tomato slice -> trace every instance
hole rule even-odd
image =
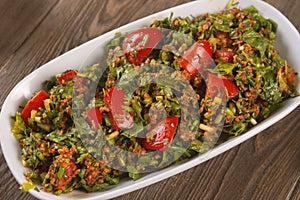
[[[92,126],[92,129],[96,131],[97,130],[99,129],[99,124],[103,123],[102,122],[102,118],[103,118],[102,114],[99,109],[98,107],[94,107],[90,109],[87,112],[87,116]]]
[[[221,78],[214,74],[208,74],[207,77],[207,81],[206,83],[207,87],[206,92],[206,97],[208,97],[215,98],[213,97],[217,96],[218,92],[225,93],[224,86],[224,85]]]
[[[228,98],[232,98],[238,95],[239,95],[239,90],[233,82],[232,80],[224,78],[222,78],[222,80],[224,84],[225,88],[227,92],[227,96]]]
[[[122,89],[115,87],[113,87],[106,91],[106,93],[104,97],[104,101],[106,105],[110,110],[108,114],[110,118],[112,124],[112,128],[115,130],[120,130],[120,129],[124,130],[132,128],[134,124],[133,116],[122,108],[125,104],[124,99],[125,95],[125,91]]]
[[[212,98],[216,96],[217,96],[218,92],[225,92],[225,88],[226,90],[226,94],[228,98],[232,98],[238,95],[239,94],[239,90],[232,81],[232,80],[225,78],[220,78],[215,74],[208,74],[207,79],[207,84],[206,97],[210,97]],[[222,86],[223,84],[224,86],[224,87]]]
[[[143,61],[151,52],[157,45],[161,40],[163,35],[163,32],[156,28],[143,28],[129,34],[125,37],[122,43],[122,48],[124,52],[130,63],[137,65],[140,65]]]
[[[30,118],[32,109],[33,110],[38,110],[40,108],[45,108],[44,104],[44,100],[49,99],[49,96],[47,92],[43,90],[41,90],[35,94],[32,98],[32,99],[29,100],[21,113],[21,116],[25,123],[28,124],[28,118]]]
[[[142,144],[146,149],[153,150],[160,150],[164,151],[168,150],[169,147],[175,135],[178,123],[178,117],[172,116],[168,116],[166,119],[162,120],[153,126],[150,130],[147,135],[147,137],[142,140]]]
[[[181,57],[182,58],[177,59],[177,63],[178,63],[180,67],[187,71],[191,77],[192,78],[196,75],[203,71],[203,69],[207,68],[211,60],[213,51],[210,42],[209,42],[205,40],[201,40],[203,41],[198,41],[185,51]]]
[[[63,85],[67,84],[65,83],[72,80],[77,76],[77,72],[73,70],[72,71],[68,71],[61,75],[58,79],[58,83],[62,85]]]

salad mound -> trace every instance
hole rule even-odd
[[[21,146],[21,158],[23,165],[29,169],[25,174],[27,181],[20,187],[24,191],[34,188],[40,190],[35,185],[41,185],[43,190],[57,195],[79,189],[88,192],[97,191],[118,183],[121,178],[139,179],[142,173],[147,173],[167,166],[175,162],[206,152],[214,146],[244,133],[269,116],[284,100],[297,96],[297,74],[279,54],[274,46],[277,24],[271,19],[267,19],[260,15],[256,8],[252,6],[241,10],[234,8],[217,13],[185,18],[178,17],[174,18],[172,13],[168,19],[156,20],[147,27],[136,30],[130,33],[118,33],[107,45],[107,56],[99,63],[88,67],[80,71],[71,69],[55,76],[52,80],[45,81],[42,89],[34,94],[32,98],[15,114],[12,131]]]

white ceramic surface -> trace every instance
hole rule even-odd
[[[36,91],[40,88],[43,81],[50,78],[54,75],[71,68],[80,68],[81,66],[95,63],[101,52],[95,53],[95,49],[102,47],[104,45],[103,41],[108,41],[113,37],[115,32],[125,32],[129,30],[145,26],[150,23],[155,19],[160,19],[169,16],[172,10],[175,16],[187,16],[191,15],[195,16],[207,12],[216,12],[224,9],[228,1],[220,0],[199,0],[166,10],[136,21],[107,33],[92,40],[64,54],[42,66],[30,74],[14,87],[8,96],[2,107],[0,118],[1,123],[0,130],[0,137],[3,154],[12,173],[16,179],[20,184],[26,181],[23,174],[26,170],[22,165],[20,159],[20,149],[16,140],[10,132],[12,125],[11,116],[14,115],[19,105],[31,96]],[[30,193],[36,197],[42,199],[56,200],[69,199],[89,199],[91,200],[112,198],[138,189],[162,180],[186,170],[199,164],[235,146],[252,137],[278,121],[284,117],[297,107],[300,103],[300,97],[286,101],[280,109],[271,115],[272,116],[241,136],[226,142],[207,153],[193,158],[187,161],[147,175],[137,181],[127,180],[123,181],[118,185],[102,191],[86,194],[79,191],[75,191],[71,193],[59,196],[48,193],[31,190]],[[239,6],[242,8],[253,5],[257,8],[264,17],[271,18],[277,22],[279,26],[278,31],[278,40],[276,45],[283,58],[287,59],[289,64],[294,67],[300,73],[300,57],[298,53],[300,50],[300,37],[298,32],[292,24],[276,9],[263,1],[257,0],[240,0]],[[297,90],[300,91],[300,85]]]

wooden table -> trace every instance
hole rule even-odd
[[[0,107],[11,89],[28,74],[43,64],[71,49],[87,41],[108,31],[148,15],[190,1],[188,0],[175,0],[171,1],[159,0],[154,1],[148,0],[71,0],[0,0]],[[118,199],[223,199],[300,199],[300,193],[300,106],[294,112],[282,120],[253,138],[219,156],[191,169],[153,185],[122,196]],[[27,193],[23,193],[18,189],[19,185],[15,180],[8,168],[1,151],[0,152],[0,199],[16,199],[31,200],[36,198]],[[266,0],[277,8],[300,30],[300,0]]]

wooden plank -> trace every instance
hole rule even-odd
[[[51,1],[39,0],[25,0],[21,1],[17,0],[2,0],[0,3],[0,39],[0,67],[2,66],[4,61],[8,59],[23,43],[31,34],[35,29],[41,22],[55,4],[56,0]]]
[[[300,108],[297,108],[293,113],[278,123],[237,147],[192,169],[140,190],[124,195],[118,199],[227,199],[287,199],[298,199],[300,188],[299,180],[300,172],[300,155],[299,146],[300,136],[299,132],[300,128],[299,118]],[[28,0],[24,1],[10,0],[1,0],[0,5],[0,16],[4,16],[9,12],[4,9],[9,8],[15,12],[23,10],[24,15],[19,19],[6,24],[6,30],[12,35],[6,34],[7,48],[1,49],[2,43],[2,28],[0,32],[0,61],[3,52],[5,62],[0,65],[0,77],[1,83],[5,83],[0,86],[0,106],[11,89],[25,76],[43,64],[74,47],[108,31],[150,14],[189,1],[187,0],[178,0],[170,1],[160,0],[154,1],[110,0],[102,1],[98,0],[90,1],[75,0],[69,1],[60,1],[50,10],[39,8],[45,4],[54,1]],[[20,192],[19,187],[9,170],[0,151],[0,191],[2,199],[36,199],[27,193]],[[266,0],[285,14],[298,29],[300,29],[300,19],[298,10],[300,1],[294,0],[285,1],[275,0]],[[31,12],[38,10],[43,17],[34,25],[35,14]],[[18,41],[12,41],[13,34],[18,35]],[[28,31],[23,33],[20,29]],[[23,6],[19,5],[24,2]]]

